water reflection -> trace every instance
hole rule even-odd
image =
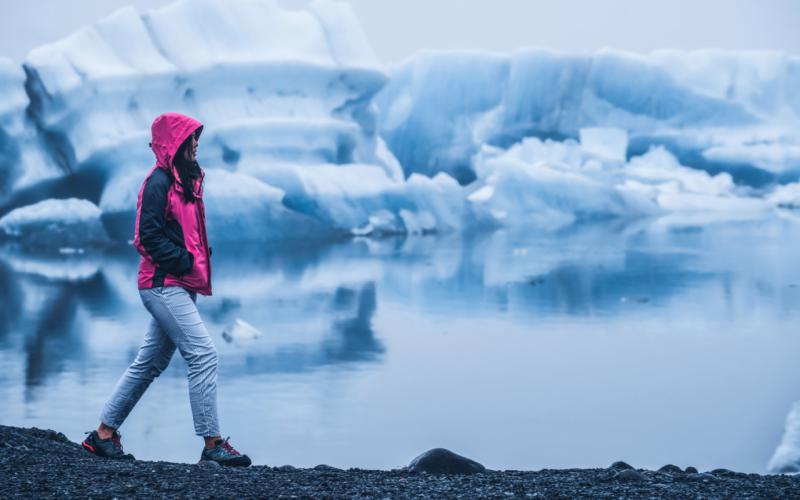
[[[576,227],[554,234],[500,232],[489,235],[358,240],[339,244],[261,247],[252,245],[220,246],[215,252],[215,296],[200,301],[200,309],[212,329],[220,329],[238,316],[272,333],[277,329],[287,332],[249,349],[240,366],[240,373],[302,372],[333,364],[380,361],[386,348],[371,327],[380,294],[395,300],[407,299],[417,307],[439,313],[484,316],[500,312],[511,316],[569,315],[574,316],[612,315],[635,304],[650,307],[668,301],[673,295],[707,280],[719,280],[728,298],[731,294],[731,276],[702,263],[711,256],[686,243],[698,234],[684,230],[665,234],[616,223]],[[0,257],[0,285],[5,299],[0,313],[0,338],[5,339],[14,331],[25,338],[27,386],[40,385],[48,375],[67,369],[69,362],[87,357],[85,333],[99,317],[122,324],[130,317],[147,318],[134,287],[138,256],[129,248],[64,256],[37,256],[6,248]],[[773,282],[755,278],[755,293],[770,297],[776,294]]]
[[[522,230],[473,235],[356,240],[324,245],[220,245],[214,249],[214,296],[200,299],[197,305],[221,352],[221,380],[249,388],[239,393],[268,398],[277,380],[301,381],[311,387],[324,387],[332,371],[359,374],[362,378],[340,379],[344,387],[354,387],[371,373],[413,373],[428,355],[445,369],[467,350],[487,351],[487,367],[467,374],[457,383],[478,384],[494,370],[499,374],[519,352],[533,358],[549,348],[543,332],[571,331],[577,323],[587,333],[611,328],[642,330],[643,341],[696,332],[705,321],[719,343],[733,323],[745,337],[754,321],[781,335],[790,330],[798,315],[800,264],[791,251],[800,241],[800,231],[792,221],[713,224],[690,230],[642,222],[594,224],[546,234]],[[0,368],[0,393],[11,402],[0,411],[3,424],[59,427],[55,415],[74,413],[73,418],[85,418],[84,408],[63,407],[76,390],[90,392],[97,408],[113,383],[134,355],[149,319],[136,290],[137,254],[129,246],[69,255],[30,255],[8,246],[0,250]],[[221,331],[238,317],[265,333],[251,342],[226,344],[220,337]],[[536,413],[543,405],[539,401],[489,415],[498,426],[511,425],[519,412]],[[430,380],[421,375],[401,379],[392,389],[408,396],[423,394]],[[511,393],[531,390],[521,372],[515,381],[505,377],[501,386]],[[581,386],[578,378],[563,376],[553,384],[568,394]],[[183,381],[182,363],[175,361],[162,379]],[[450,405],[466,404],[476,396],[452,390]],[[353,403],[346,395],[332,402],[342,413]],[[472,332],[456,340],[441,336],[450,329]],[[168,411],[183,414],[178,399],[164,402]],[[403,412],[416,412],[417,401],[405,398]],[[682,330],[661,332],[658,325],[678,325]],[[648,351],[630,353],[627,359],[647,358]],[[524,361],[520,369],[536,371],[536,363]],[[575,361],[574,371],[579,374],[588,361]],[[665,344],[685,356],[682,344]],[[657,407],[664,396],[645,400]],[[612,339],[594,349],[611,349]],[[549,405],[569,405],[559,398]],[[785,412],[785,400],[774,403]],[[771,425],[780,425],[779,418],[771,417]],[[527,336],[509,333],[518,328]],[[570,351],[563,362],[570,367]]]

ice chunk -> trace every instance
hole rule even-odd
[[[222,337],[228,342],[245,342],[254,340],[262,336],[262,333],[255,327],[241,319],[237,318],[223,330]]]
[[[586,155],[594,156],[600,159],[611,161],[622,162],[626,161],[626,156],[628,143],[627,132],[621,129],[606,127],[591,127],[579,129],[579,135],[582,152]]]
[[[214,242],[230,241],[263,241],[286,240],[295,238],[312,239],[319,239],[331,236],[331,231],[306,215],[288,209],[282,204],[284,192],[246,174],[229,172],[218,169],[208,169],[206,173],[206,188],[204,194],[209,237]]]
[[[484,215],[479,219],[486,221],[493,220],[503,225],[532,224],[543,227],[558,227],[572,223],[578,218],[607,217],[626,214],[624,200],[611,183],[604,183],[575,171],[568,166],[541,162],[524,162],[517,154],[518,150],[513,149],[507,154],[479,159],[477,169],[481,188],[472,193],[469,198],[477,212]]]
[[[792,209],[800,209],[800,182],[796,182],[780,186],[767,195],[767,200],[776,206],[781,208]]]
[[[486,147],[476,158],[475,165],[478,181],[469,187],[467,197],[476,221],[507,226],[532,225],[543,228],[557,228],[581,220],[603,218],[669,214],[675,212],[752,214],[769,212],[771,205],[764,200],[739,193],[730,175],[723,173],[714,176],[681,165],[675,157],[663,148],[656,148],[625,163],[614,160],[599,161],[595,154],[587,155],[583,145],[570,140],[562,142],[530,138],[504,151]]]
[[[779,139],[773,141],[763,142],[759,141],[727,144],[721,143],[705,149],[702,154],[703,158],[712,162],[732,164],[740,163],[749,164],[772,173],[779,174],[786,172],[800,172],[800,144],[787,144]]]
[[[800,401],[794,403],[790,410],[785,422],[785,429],[780,443],[775,450],[767,466],[768,471],[772,473],[793,473],[800,472]]]
[[[106,242],[108,238],[100,220],[101,211],[97,206],[86,200],[72,198],[68,199],[51,199],[13,210],[0,219],[0,233],[7,238],[21,241],[25,246],[35,250],[56,250],[63,247],[78,248]]]
[[[284,204],[290,209],[309,216],[341,234],[359,235],[445,231],[462,228],[464,213],[462,188],[450,177],[442,173],[432,179],[424,176],[413,176],[406,181],[398,181],[390,177],[383,168],[372,165],[322,165],[313,166],[275,165],[255,175],[267,182],[285,191]]]

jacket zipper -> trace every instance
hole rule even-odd
[[[198,221],[198,225],[201,229],[201,235],[203,239],[204,250],[206,255],[207,269],[207,285],[210,293],[211,289],[211,257],[209,251],[209,246],[205,224],[204,202],[201,198],[197,201],[199,209],[198,213],[200,220]]]

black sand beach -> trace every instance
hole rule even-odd
[[[800,498],[800,476],[747,474],[723,470],[695,473],[668,466],[661,471],[637,470],[619,462],[606,469],[581,469],[526,471],[486,471],[468,474],[444,474],[410,471],[406,468],[388,471],[353,469],[343,470],[323,465],[310,469],[299,469],[287,465],[275,467],[258,465],[243,470],[206,465],[138,461],[115,461],[94,457],[56,431],[0,426],[0,475],[6,496],[32,498],[78,497],[95,498],[169,497],[192,498],[423,498],[705,498],[770,498]]]

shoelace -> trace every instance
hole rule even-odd
[[[228,437],[221,443],[221,447],[229,453],[229,454],[234,455],[240,455],[240,453],[231,446],[228,441],[229,441],[229,437]]]

